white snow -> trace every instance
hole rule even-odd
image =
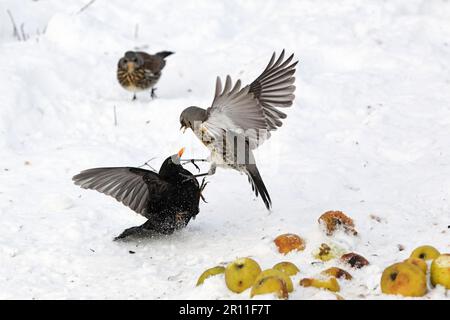
[[[98,0],[81,12],[88,0],[60,1],[28,1],[2,0],[0,4],[0,233],[0,299],[60,299],[136,299],[247,299],[249,291],[237,295],[228,291],[221,276],[207,280],[202,287],[194,287],[198,277],[206,268],[244,256],[252,256],[265,269],[284,259],[296,263],[302,272],[293,278],[296,289],[290,299],[336,299],[332,293],[298,286],[300,278],[311,277],[337,261],[314,266],[311,253],[323,242],[333,242],[365,256],[371,263],[368,267],[351,272],[355,279],[341,282],[341,294],[345,299],[398,299],[380,294],[379,282],[383,268],[406,258],[415,247],[429,243],[443,252],[450,252],[450,9],[449,0],[360,1],[258,1],[185,1],[163,0],[143,1]],[[183,135],[179,130],[179,113],[190,105],[208,107],[212,100],[216,75],[229,75],[248,84],[264,69],[273,51],[285,49],[300,60],[296,75],[296,100],[284,124],[256,153],[257,162],[273,201],[273,211],[268,214],[260,198],[255,198],[245,176],[219,168],[207,187],[199,216],[184,230],[170,236],[138,242],[116,243],[111,239],[126,228],[144,223],[144,219],[114,200],[97,192],[83,190],[72,184],[71,177],[83,169],[102,166],[138,166],[153,157],[152,166],[158,168],[163,159],[186,146],[186,156],[198,158],[209,154],[190,130]],[[138,47],[147,51],[172,50],[157,91],[159,98],[152,101],[147,93],[139,93],[137,102],[116,83],[116,62],[126,50]],[[354,238],[343,235],[327,238],[316,223],[321,213],[334,209],[343,211],[353,218],[360,236]],[[307,240],[307,250],[281,257],[272,241],[279,233],[295,232]],[[28,36],[27,41],[19,41],[13,36],[7,8]],[[442,287],[431,289],[424,299],[449,299]],[[119,123],[114,124],[114,105]]]

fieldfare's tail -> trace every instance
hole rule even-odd
[[[267,209],[270,210],[272,205],[271,199],[258,170],[256,164],[247,164],[246,167],[246,172],[248,176],[250,182],[252,186],[253,191],[255,192],[256,196],[260,195]]]
[[[170,55],[174,54],[174,52],[168,51],[162,51],[157,53],[156,54],[156,55],[164,59],[165,58]]]

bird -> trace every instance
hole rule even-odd
[[[294,84],[297,61],[293,62],[294,54],[285,59],[285,49],[278,57],[274,52],[266,68],[251,84],[241,88],[241,80],[236,81],[235,85],[228,74],[223,88],[221,79],[217,76],[214,99],[210,107],[206,109],[195,106],[189,107],[183,110],[180,116],[181,129],[190,128],[201,141],[210,151],[209,159],[196,159],[210,162],[210,168],[207,173],[195,175],[195,177],[214,175],[217,167],[230,168],[246,174],[256,196],[260,195],[266,207],[270,212],[272,205],[272,201],[255,162],[253,151],[271,136],[271,132],[282,126],[282,120],[288,116],[279,109],[291,107],[295,98],[294,92],[296,88]]]
[[[133,92],[133,100],[136,100],[136,93],[144,90],[151,89],[151,98],[156,98],[155,92],[156,88],[154,87],[161,77],[161,72],[165,66],[166,63],[165,58],[173,54],[171,51],[162,51],[152,55],[141,51],[127,51],[122,58],[119,59],[117,69],[117,79],[122,87],[127,90]]]
[[[141,236],[146,237],[161,234],[170,235],[176,230],[186,227],[190,220],[195,218],[199,211],[199,202],[201,198],[204,200],[202,193],[206,185],[205,179],[200,186],[197,179],[185,179],[194,175],[181,165],[180,158],[184,151],[183,147],[179,152],[165,159],[158,172],[135,167],[109,167],[88,169],[83,171],[72,178],[75,184],[84,189],[92,189],[112,197],[137,213],[148,219],[143,225],[124,230],[115,240],[124,239],[131,236]]]

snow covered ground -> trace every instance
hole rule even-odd
[[[98,0],[80,12],[88,0],[60,1],[0,1],[0,216],[0,298],[48,299],[53,298],[246,299],[249,291],[237,295],[228,291],[221,276],[210,280],[196,289],[195,282],[204,269],[243,256],[251,256],[265,268],[285,259],[301,267],[291,299],[335,299],[330,293],[298,287],[298,280],[337,263],[313,264],[311,252],[323,242],[333,241],[366,257],[372,265],[352,272],[354,280],[341,282],[341,294],[345,299],[395,298],[381,295],[379,285],[382,270],[392,263],[405,259],[416,245],[431,244],[443,252],[450,252],[450,2],[446,0],[362,1],[260,1]],[[208,152],[189,130],[184,135],[179,131],[178,114],[189,105],[209,106],[212,100],[216,75],[229,75],[249,83],[261,72],[273,52],[285,48],[300,60],[296,76],[296,100],[283,127],[256,152],[257,162],[273,201],[273,212],[267,213],[261,199],[254,197],[245,177],[233,171],[218,170],[205,191],[206,203],[202,203],[200,215],[184,230],[171,236],[137,242],[118,243],[111,240],[125,228],[143,223],[144,219],[107,196],[75,187],[70,178],[83,169],[101,166],[137,166],[156,156],[151,164],[158,168],[163,159],[185,146],[188,157],[204,157]],[[150,52],[173,50],[157,90],[158,100],[151,101],[148,94],[140,94],[136,102],[115,82],[116,63],[124,51],[138,47]],[[342,210],[354,219],[360,236],[327,238],[316,224],[320,214],[330,209]],[[288,232],[296,233],[307,239],[307,250],[281,257],[272,242],[276,235]],[[27,36],[26,42],[14,37],[7,9]],[[449,299],[442,286],[428,292],[425,299]],[[118,122],[114,123],[114,106]]]

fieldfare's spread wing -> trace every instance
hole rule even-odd
[[[256,80],[251,83],[249,92],[253,94],[258,101],[261,107],[263,108],[269,131],[275,130],[283,125],[281,119],[286,118],[286,114],[278,110],[277,108],[283,108],[292,106],[295,95],[293,94],[296,88],[294,85],[295,79],[294,75],[296,70],[295,68],[298,63],[298,61],[291,63],[294,53],[283,62],[285,52],[284,49],[276,61],[276,53],[273,54],[269,63],[264,71]]]
[[[208,110],[208,119],[202,124],[205,130],[216,139],[220,139],[224,131],[234,131],[238,133],[243,134],[249,138],[251,150],[257,147],[270,137],[270,131],[275,130],[282,125],[281,119],[286,118],[286,114],[277,109],[291,106],[295,97],[293,93],[295,91],[294,80],[295,67],[298,62],[291,63],[293,55],[284,60],[284,50],[276,60],[275,52],[266,68],[260,76],[248,86],[241,89],[241,82],[239,79],[233,87],[231,78],[227,76],[223,89],[221,79],[217,78],[216,84],[215,97],[211,107]]]
[[[85,170],[72,178],[75,184],[85,189],[91,189],[113,197],[118,201],[138,213],[144,215],[147,213],[147,209],[151,203],[160,201],[168,191],[170,187],[168,183],[162,180],[158,174],[152,171],[138,168],[126,167],[115,167],[113,168],[97,168]]]

